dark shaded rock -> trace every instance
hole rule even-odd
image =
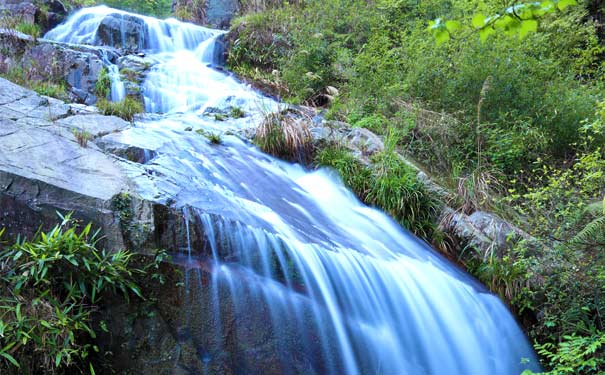
[[[238,15],[240,8],[240,1],[234,0],[206,0],[201,2],[194,0],[173,0],[172,5],[172,12],[186,21],[201,25],[207,26],[220,29],[228,29],[233,18]]]
[[[4,14],[13,19],[17,23],[21,22],[40,25],[42,32],[49,30],[65,20],[68,13],[66,8],[62,2],[58,0],[19,1],[13,0],[0,0],[0,14]]]
[[[97,32],[97,44],[112,47],[129,51],[137,51],[139,50],[149,48],[147,27],[144,20],[138,17],[117,13],[106,16],[99,26]]]
[[[58,25],[66,19],[68,14],[68,11],[66,7],[61,1],[57,0],[43,0],[38,2],[39,6],[35,15],[36,23],[42,27],[42,31],[45,32],[53,28]]]
[[[77,97],[79,102],[88,104],[92,104],[96,102],[96,97],[94,93],[96,82],[103,65],[101,58],[97,54],[70,49],[54,43],[41,43],[35,45],[26,51],[22,57],[23,65],[32,75],[31,79],[36,80],[44,80],[48,77],[64,77],[67,84],[72,88],[71,92]]]

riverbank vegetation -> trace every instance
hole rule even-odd
[[[499,15],[513,2],[435,0],[420,2],[398,0],[360,1],[331,0],[320,2],[265,2],[263,7],[236,20],[232,27],[228,63],[231,70],[289,102],[321,106],[329,88],[338,88],[339,95],[326,109],[327,116],[381,134],[398,133],[396,149],[420,164],[435,180],[461,194],[454,207],[467,213],[484,209],[494,211],[526,232],[529,239],[513,244],[507,254],[480,253],[469,248],[457,248],[456,260],[510,303],[542,357],[545,368],[553,374],[599,374],[605,372],[605,197],[605,74],[605,35],[602,22],[605,7],[598,1],[570,2],[540,17],[540,21],[522,33],[495,32],[488,37],[474,30],[454,32],[439,46],[428,22],[439,18],[471,25],[478,14]],[[366,186],[373,172],[355,162],[347,153],[329,149],[319,152],[318,163],[334,167],[361,197],[373,188]],[[370,202],[389,210],[387,203],[403,190],[393,189]]]
[[[83,225],[69,215],[60,216],[60,223],[47,232],[40,232],[28,240],[19,239],[15,244],[3,243],[0,229],[0,372],[4,374],[61,374],[84,373],[94,374],[106,365],[107,357],[112,353],[104,353],[94,342],[99,334],[109,334],[109,329],[98,313],[111,301],[137,299],[141,301],[145,299],[138,285],[139,281],[164,283],[162,277],[157,273],[161,262],[167,258],[165,252],[159,251],[151,261],[141,262],[133,253],[126,251],[110,252],[102,249],[103,237],[89,225]]]

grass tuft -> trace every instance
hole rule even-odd
[[[261,150],[274,156],[288,160],[304,163],[308,162],[313,151],[312,136],[305,119],[296,118],[286,111],[278,113],[272,113],[268,114],[256,130],[256,135],[254,140]]]
[[[140,101],[132,97],[126,97],[123,101],[119,102],[112,102],[105,99],[101,99],[97,102],[97,106],[103,115],[107,115],[116,116],[128,121],[132,122],[136,114],[143,113],[144,109]]]

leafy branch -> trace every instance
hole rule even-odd
[[[437,44],[442,44],[448,41],[454,36],[465,28],[470,29],[474,32],[478,32],[480,37],[481,41],[486,41],[492,34],[502,33],[513,36],[517,34],[519,38],[523,39],[532,32],[537,32],[540,19],[547,15],[563,11],[570,6],[577,5],[577,0],[547,0],[542,2],[534,2],[515,4],[505,9],[502,13],[498,13],[491,16],[486,16],[481,13],[476,13],[473,17],[470,25],[463,25],[463,23],[457,20],[448,20],[440,18],[430,21],[427,29],[435,38]]]

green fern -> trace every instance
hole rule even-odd
[[[601,216],[592,221],[585,226],[578,234],[568,241],[568,245],[572,246],[575,245],[583,245],[592,244],[605,245],[605,216]]]

